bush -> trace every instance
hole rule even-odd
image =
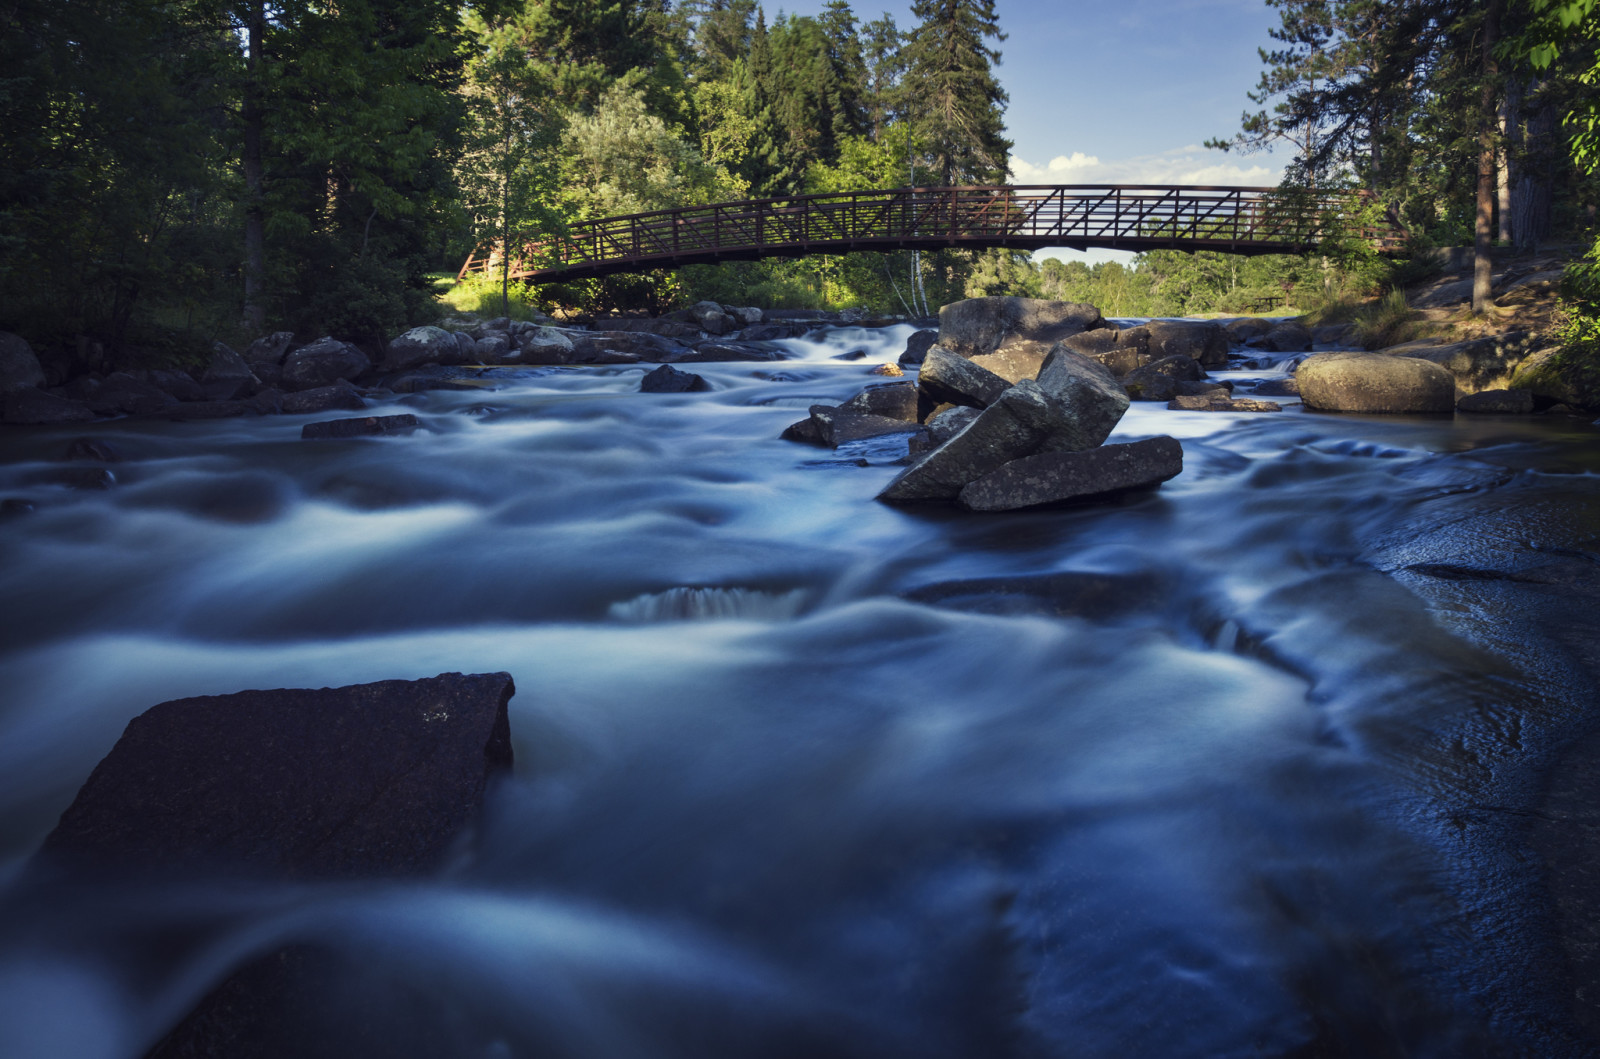
[[[1352,318],[1357,343],[1370,351],[1402,343],[1423,336],[1429,329],[1420,314],[1410,308],[1402,289],[1392,287],[1379,301],[1360,307]]]

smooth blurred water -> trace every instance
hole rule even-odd
[[[1186,471],[1155,494],[1101,507],[987,516],[876,504],[905,438],[828,451],[777,440],[809,404],[847,399],[904,346],[904,328],[835,330],[782,364],[696,364],[712,393],[641,395],[637,367],[495,370],[478,390],[414,394],[373,407],[423,421],[411,437],[302,442],[303,415],[187,424],[132,420],[0,434],[0,497],[29,497],[37,510],[0,521],[0,857],[16,871],[132,716],[175,696],[500,670],[514,674],[515,777],[490,792],[482,853],[420,884],[151,893],[0,909],[0,1057],[135,1056],[250,955],[308,940],[344,955],[352,1006],[373,1014],[371,1055],[556,1056],[849,1055],[887,1056],[1574,1055],[1552,950],[1514,828],[1466,810],[1528,803],[1532,767],[1591,702],[1587,679],[1494,602],[1426,572],[1569,539],[1598,506],[1596,431],[1573,421],[1323,416],[1195,413],[1135,404],[1112,441],[1169,433],[1184,441]],[[89,435],[125,454],[107,491],[61,484],[68,441]],[[1218,372],[1241,386],[1284,372]]]

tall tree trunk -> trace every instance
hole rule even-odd
[[[242,165],[246,194],[244,244],[244,297],[242,325],[250,334],[259,334],[265,330],[265,262],[262,81],[264,70],[262,51],[266,28],[265,0],[250,0],[247,10],[247,48],[246,77],[242,109],[244,139]]]
[[[1483,77],[1480,100],[1478,173],[1477,177],[1472,312],[1485,312],[1489,306],[1492,292],[1492,268],[1490,249],[1493,236],[1493,215],[1496,194],[1495,179],[1497,109],[1495,105],[1497,72],[1493,50],[1497,42],[1501,0],[1489,0],[1482,31]]]
[[[1548,236],[1551,228],[1553,156],[1556,128],[1556,116],[1542,84],[1532,82],[1522,92],[1521,146],[1515,184],[1513,232],[1517,247],[1524,250],[1534,248]]]
[[[1497,171],[1497,206],[1498,240],[1501,244],[1510,244],[1513,240],[1513,184],[1508,155],[1508,103],[1503,99],[1499,109],[1499,142],[1496,155]]]

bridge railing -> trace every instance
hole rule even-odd
[[[1352,228],[1353,196],[1255,187],[1209,187],[1150,185],[1012,185],[995,187],[921,187],[751,200],[686,207],[573,223],[564,234],[523,245],[513,263],[516,275],[554,279],[561,273],[586,274],[773,253],[837,252],[937,245],[1032,247],[1081,244],[1146,249],[1162,245],[1260,252],[1302,249],[1338,233],[1382,242],[1398,240],[1398,233]],[[479,253],[464,265],[460,275],[499,266],[498,252]]]

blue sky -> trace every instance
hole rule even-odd
[[[1157,183],[1269,185],[1278,182],[1284,159],[1269,153],[1246,155],[1205,150],[1203,140],[1233,135],[1263,68],[1256,50],[1272,42],[1266,32],[1278,19],[1262,0],[1113,0],[1109,3],[996,0],[1004,40],[999,76],[1010,97],[1006,125],[1015,144],[1010,168],[1016,183]],[[853,7],[864,22],[889,12],[904,30],[914,23],[908,4],[853,0]],[[780,7],[793,14],[820,14],[827,0],[790,0],[782,5],[768,1],[769,15]],[[1126,253],[1090,252],[1088,260],[1127,259]],[[1086,257],[1072,252],[1047,252],[1066,259]]]

